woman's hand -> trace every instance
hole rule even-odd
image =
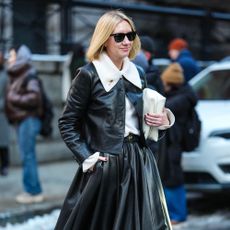
[[[98,160],[103,161],[108,161],[108,157],[99,156]]]
[[[149,114],[149,113],[144,116],[145,123],[150,126],[158,127],[164,125],[169,125],[169,120],[167,116],[167,113],[165,109],[162,110],[164,111],[160,114]]]
[[[99,156],[98,159],[98,161],[104,161],[104,162],[108,161],[108,157]],[[87,170],[90,172],[94,171],[94,168],[96,163]]]

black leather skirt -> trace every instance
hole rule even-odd
[[[125,140],[123,147],[123,153],[117,156],[104,153],[108,158],[108,162],[97,162],[93,172],[83,173],[80,166],[68,192],[61,210],[55,229],[58,230],[165,230],[171,229],[166,203],[157,168],[153,154],[150,149],[140,146],[137,138]]]

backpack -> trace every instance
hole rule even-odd
[[[40,135],[42,135],[44,137],[48,137],[52,135],[53,128],[52,126],[52,122],[54,115],[53,110],[53,106],[45,91],[43,84],[41,79],[38,78],[40,86],[41,91],[42,103],[42,115],[40,116],[41,122],[41,126]]]
[[[182,140],[182,150],[187,152],[192,151],[197,147],[198,147],[200,141],[201,123],[201,122],[195,108],[194,108],[190,111],[188,119],[187,118],[186,122],[183,127]]]

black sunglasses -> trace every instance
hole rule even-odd
[[[134,31],[126,33],[118,33],[112,34],[109,36],[113,36],[115,41],[115,42],[119,43],[123,41],[126,35],[126,37],[127,37],[129,41],[133,41],[134,40],[136,36],[136,32]]]

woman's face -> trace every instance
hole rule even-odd
[[[130,41],[126,35],[124,38],[124,40],[116,42],[115,40],[116,35],[114,36],[110,36],[106,43],[105,42],[106,51],[108,55],[115,64],[121,62],[126,56],[127,58],[129,54],[132,47],[133,41]],[[132,32],[132,29],[130,25],[127,21],[124,20],[118,24],[114,30],[112,34],[124,33],[125,34]]]
[[[168,55],[169,53],[169,57],[173,60],[176,60],[178,57],[180,52],[178,50],[172,49],[173,50],[169,50]]]

